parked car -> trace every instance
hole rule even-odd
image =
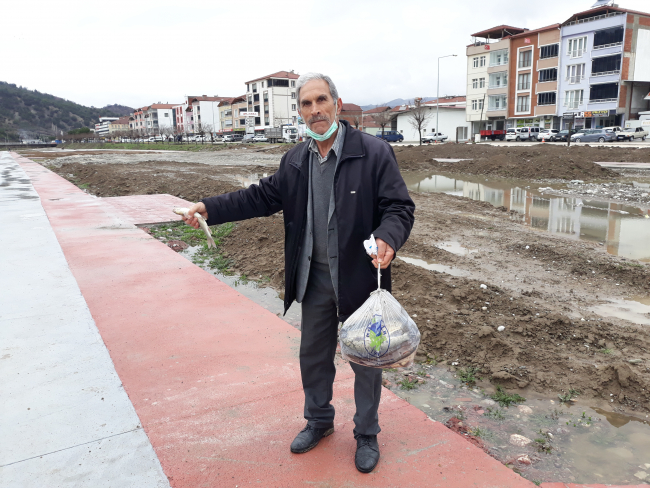
[[[598,142],[602,143],[615,141],[616,137],[613,131],[604,129],[590,129],[576,135],[578,137],[572,136],[572,140],[576,142]]]
[[[242,142],[244,135],[242,134],[232,134],[233,142]]]
[[[618,133],[617,140],[624,140],[633,141],[637,139],[645,140],[649,133],[642,127],[630,127],[632,128],[627,128]]]
[[[422,138],[422,142],[429,143],[437,141],[439,142],[443,142],[447,140],[448,138],[449,137],[441,133],[437,132],[438,133],[433,133],[425,134]]]
[[[506,130],[505,139],[505,141],[517,141],[521,140],[520,137],[520,129],[516,128],[510,128]]]
[[[241,142],[246,143],[250,143],[254,142],[255,134],[245,134]]]
[[[615,136],[619,136],[617,135],[624,130],[623,129],[621,126],[612,126],[608,127],[604,127],[605,130],[611,130],[613,133],[614,131]]]
[[[268,142],[268,138],[263,134],[258,134],[254,136],[253,141],[256,142]]]
[[[384,131],[383,137],[381,131],[377,131],[376,137],[381,138],[387,141],[388,142],[400,142],[404,140],[404,136],[397,131],[393,131],[391,130],[389,131]]]
[[[538,127],[522,127],[521,130],[520,134],[521,140],[537,141],[540,132],[540,128]]]
[[[233,139],[234,135],[230,134],[226,134],[228,135],[224,135],[222,139],[222,142],[226,143],[227,142],[232,142],[235,140]]]
[[[559,130],[553,129],[541,129],[539,133],[538,140],[547,141],[552,141],[554,136],[559,133]]]
[[[567,142],[567,140],[569,136],[569,130],[564,129],[560,131],[556,134],[551,137],[551,142],[561,141],[562,142]]]

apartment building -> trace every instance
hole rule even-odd
[[[112,136],[117,133],[124,133],[129,130],[129,116],[123,116],[109,123],[109,135]]]
[[[559,89],[562,98],[558,113],[563,118],[563,129],[572,123],[575,128],[591,128],[624,125],[627,120],[638,119],[640,112],[650,110],[650,106],[645,98],[650,88],[650,14],[609,6],[604,6],[575,14],[561,25],[562,44]]]
[[[557,116],[557,87],[560,41],[560,24],[555,24],[515,35],[510,38],[512,57],[510,61],[510,80],[508,94],[508,127],[538,126],[544,128],[560,128],[560,122]]]
[[[229,98],[220,102],[219,106],[220,126],[216,133],[223,134],[235,131],[245,131],[245,117],[240,114],[246,112],[248,107],[246,94],[238,97]]]
[[[492,129],[504,130],[506,126],[508,99],[508,86],[510,67],[511,37],[527,31],[526,29],[506,25],[502,25],[473,34],[473,43],[467,46],[467,97],[466,120],[472,124],[470,130],[472,137],[481,130]]]
[[[100,135],[98,136],[104,137],[108,136],[110,131],[110,126],[112,122],[117,121],[120,117],[99,117],[99,123],[95,124],[95,134]]]
[[[292,71],[282,71],[252,80],[246,82],[247,112],[258,112],[254,122],[256,131],[262,131],[268,127],[278,127],[284,124],[296,125],[299,117],[297,104],[296,89],[296,81],[300,76]]]
[[[162,133],[165,129],[173,127],[174,115],[174,104],[167,104],[158,103],[136,109],[129,117],[129,129],[137,131],[140,135],[153,135]]]
[[[214,133],[218,132],[220,125],[220,119],[219,104],[230,97],[224,97],[203,95],[201,96],[186,96],[184,117],[185,125],[185,132],[190,133]]]

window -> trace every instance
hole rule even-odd
[[[478,108],[479,110],[483,110],[484,103],[484,99],[479,99],[478,102]]]
[[[488,96],[488,111],[505,110],[507,106],[507,95],[497,95],[493,96]]]
[[[518,81],[517,90],[529,90],[531,86],[530,82],[531,74],[529,73],[525,73],[523,74],[519,74],[518,77]]]
[[[169,113],[164,113],[164,117],[169,117]]]
[[[270,125],[270,121],[269,117],[265,117],[265,125],[268,125],[266,126]]]
[[[252,89],[253,93],[256,93],[257,91],[257,84],[255,83],[252,84]]]
[[[564,106],[570,109],[576,109],[583,104],[583,96],[584,90],[571,90],[565,92]]]
[[[472,82],[472,87],[473,89],[477,89],[478,87],[478,79],[473,79]]]
[[[296,104],[292,104],[292,110],[295,111],[296,109]]]
[[[610,56],[604,56],[592,59],[592,64],[591,75],[594,76],[619,73],[621,69],[622,54],[617,54]]]
[[[507,72],[502,72],[498,73],[493,73],[489,75],[489,81],[488,88],[499,88],[507,86]]]
[[[538,100],[537,104],[541,106],[544,105],[555,105],[556,103],[556,92],[547,92],[543,93],[539,93],[538,96]]]
[[[613,101],[617,100],[618,96],[618,83],[605,83],[603,84],[591,85],[590,90],[590,102],[599,101],[597,102]]]
[[[519,112],[529,112],[530,110],[530,97],[531,96],[527,95],[525,96],[521,96],[517,97],[517,104],[516,111]]]
[[[558,68],[550,68],[548,69],[544,69],[539,71],[539,82],[546,82],[557,81]]]
[[[252,97],[250,94],[248,97],[248,103],[251,104],[252,102]]]
[[[261,123],[261,118],[259,117],[255,117],[255,125],[260,125]]]
[[[478,100],[472,100],[472,110],[476,111],[478,108]]]
[[[259,94],[255,94],[253,97],[253,102],[259,102],[260,98]]]
[[[264,88],[264,81],[262,81],[261,84],[261,88]]]
[[[268,100],[268,91],[264,91],[266,92],[263,92],[263,98],[266,103]]]
[[[296,98],[296,92],[291,92],[291,98],[294,99]]]
[[[481,56],[480,59],[480,67],[485,67],[486,65],[486,56]]]
[[[567,71],[566,78],[569,84],[573,84],[580,83],[584,79],[585,73],[585,64],[571,65],[567,66]]]
[[[479,66],[479,59],[478,57],[474,57],[473,60],[473,68],[478,68]]]
[[[485,88],[485,78],[480,78],[479,81],[479,88]]]
[[[260,107],[261,106],[257,105],[255,106],[253,111],[258,113],[259,115],[260,111]]]
[[[269,79],[267,85],[269,87],[275,86],[278,87],[289,87],[289,80],[275,79]]]
[[[508,60],[508,50],[498,50],[500,51],[495,51],[490,54],[490,66],[497,66],[507,64]]]
[[[293,89],[296,85],[295,84],[295,80],[292,80],[291,82],[291,86]]]
[[[594,44],[593,49],[601,49],[618,45],[622,45],[624,38],[624,29],[623,25],[611,28],[602,30],[594,32]]]
[[[579,37],[581,38],[576,38],[568,40],[568,50],[567,54],[572,58],[581,57],[584,53],[586,49],[587,37]]]
[[[247,108],[240,108],[239,111],[239,115],[242,116],[243,114],[243,113],[247,112]]]
[[[540,59],[542,59],[558,57],[559,53],[559,44],[550,44],[552,45],[548,45],[540,47]]]
[[[251,91],[250,90],[250,88],[249,84],[246,84],[247,92]]]
[[[527,51],[520,52],[519,55],[519,68],[523,68],[530,67],[532,63],[532,50],[525,50]]]

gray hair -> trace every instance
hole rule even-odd
[[[310,81],[317,80],[323,80],[328,83],[329,89],[335,105],[339,99],[338,92],[334,83],[331,78],[325,75],[318,73],[309,72],[300,76],[297,81],[296,86],[296,95],[298,102],[298,106],[300,103],[300,91],[303,86]]]

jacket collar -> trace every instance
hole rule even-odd
[[[357,130],[350,126],[349,122],[345,120],[339,119],[339,123],[345,125],[345,138],[343,142],[343,146],[339,160],[339,164],[345,160],[350,158],[361,157],[365,155],[361,131]],[[309,143],[305,142],[302,146],[292,157],[290,164],[302,171],[307,165],[309,158]]]

